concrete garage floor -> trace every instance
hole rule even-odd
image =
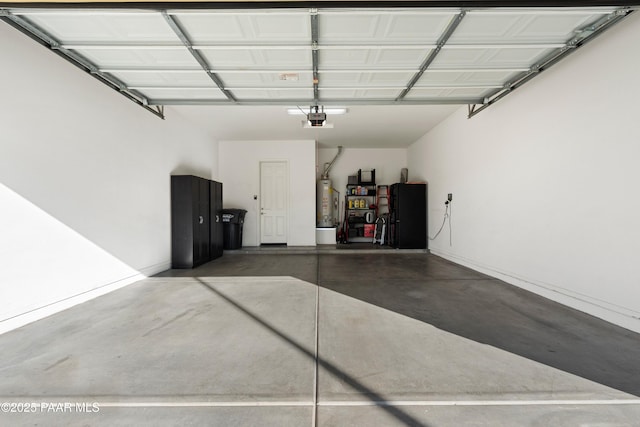
[[[0,336],[0,402],[28,403],[98,403],[100,412],[72,412],[0,413],[0,425],[64,425],[145,426],[178,425],[271,426],[640,426],[640,336],[432,255],[409,253],[386,254],[274,253],[258,251],[254,253],[226,253],[224,257],[193,270],[172,270]]]

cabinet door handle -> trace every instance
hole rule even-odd
[[[203,216],[199,216],[199,224],[203,224],[204,223],[204,219]]]
[[[220,222],[219,221],[219,215],[216,215],[215,219],[216,217],[216,223]]]

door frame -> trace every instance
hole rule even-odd
[[[258,161],[258,192],[259,196],[257,210],[257,226],[258,234],[257,239],[258,247],[265,243],[262,242],[262,217],[261,213],[262,203],[262,165],[265,163],[283,163],[285,166],[286,178],[285,182],[286,204],[285,202],[286,210],[286,241],[284,244],[288,245],[290,234],[291,199],[290,194],[290,164],[288,159],[267,159]]]

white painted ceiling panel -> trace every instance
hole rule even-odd
[[[76,49],[76,51],[94,63],[100,68],[116,67],[197,67],[198,63],[185,48],[169,49],[107,49]]]
[[[149,42],[160,43],[164,42],[179,43],[179,39],[168,26],[160,14],[147,12],[131,13],[110,13],[98,14],[76,13],[69,12],[69,14],[44,14],[26,15],[28,19],[53,36],[58,41],[63,43],[108,41],[113,42]]]

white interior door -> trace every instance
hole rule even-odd
[[[281,161],[260,162],[260,244],[278,244],[287,243],[288,223],[288,167],[287,162]]]

